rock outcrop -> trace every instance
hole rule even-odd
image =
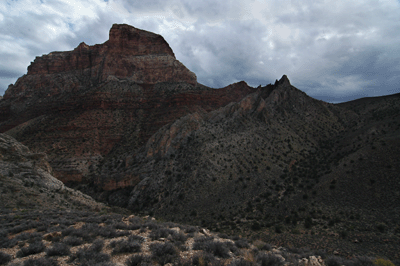
[[[61,207],[70,209],[84,206],[89,209],[100,209],[105,207],[103,204],[95,202],[92,198],[80,192],[67,187],[59,180],[52,176],[52,170],[47,160],[46,154],[40,153],[33,153],[25,146],[6,134],[0,134],[0,187],[4,188],[0,196],[0,209],[27,208],[43,209]],[[67,197],[69,202],[64,201]]]
[[[176,60],[174,53],[162,36],[132,27],[125,24],[113,24],[109,34],[109,40],[102,44],[90,46],[82,43],[72,51],[64,52],[54,52],[36,58],[28,68],[27,76],[21,77],[15,84],[10,86],[4,95],[5,99],[25,96],[30,97],[39,92],[45,96],[53,96],[65,91],[75,92],[79,88],[91,86],[110,80],[129,80],[137,83],[152,84],[163,82],[185,82],[193,85],[197,83],[195,74],[187,69],[183,64]]]
[[[256,91],[244,82],[236,83],[221,89],[212,89],[197,83],[196,76],[176,59],[170,47],[161,36],[126,25],[115,25],[111,28],[109,40],[102,44],[90,46],[82,43],[73,51],[65,52],[54,52],[37,58],[28,68],[28,73],[20,78],[15,85],[10,85],[0,105],[0,132],[6,132],[30,147],[34,151],[47,153],[55,176],[64,182],[87,182],[89,177],[98,175],[98,165],[105,164],[129,164],[129,158],[161,127],[189,113],[212,111],[229,103],[238,101],[249,93]],[[119,183],[104,177],[100,185],[107,190],[134,185],[137,178],[126,175]],[[107,173],[107,177],[115,174]]]

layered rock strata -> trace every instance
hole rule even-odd
[[[233,84],[221,89],[212,89],[197,83],[196,76],[178,61],[170,47],[160,35],[137,29],[128,25],[115,24],[111,28],[108,41],[102,44],[90,46],[82,43],[72,51],[64,52],[54,52],[36,58],[28,68],[28,73],[8,88],[0,105],[0,132],[6,132],[30,147],[34,151],[47,153],[55,176],[64,182],[86,182],[88,176],[97,175],[98,167],[108,161],[129,164],[131,156],[161,127],[187,114],[195,112],[208,112],[240,99],[256,89],[250,87],[244,82]],[[101,186],[107,190],[133,185],[135,178],[128,176],[123,178],[124,182],[116,183],[105,178]]]

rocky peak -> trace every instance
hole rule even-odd
[[[197,81],[196,75],[175,58],[173,51],[163,37],[157,34],[149,32],[124,24],[114,24],[109,33],[109,40],[102,44],[90,46],[82,42],[73,51],[59,52],[53,52],[36,58],[28,68],[28,73],[19,79],[16,84],[9,87],[5,94],[5,98],[33,95],[39,93],[46,95],[52,95],[80,88],[87,88],[111,80],[127,80],[144,84],[153,84],[165,82],[184,82],[195,85]]]
[[[122,53],[126,55],[133,55],[138,56],[143,55],[156,54],[160,55],[162,54],[171,56],[175,58],[175,56],[172,50],[168,44],[161,35],[160,35],[143,30],[141,30],[126,24],[114,24],[110,30],[109,35],[109,39],[106,43],[110,50],[114,51],[112,52]]]
[[[291,86],[290,82],[287,76],[285,75],[284,74],[280,80],[278,80],[280,81],[276,80],[274,85],[276,85]]]

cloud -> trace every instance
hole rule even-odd
[[[25,0],[13,1],[7,0],[0,3],[0,87],[0,95],[6,89],[7,85],[26,73],[26,68],[35,57],[57,50],[71,50],[83,41],[91,45],[108,40],[108,31],[113,23],[126,23],[136,27],[161,34],[170,45],[178,59],[197,75],[199,82],[211,87],[223,87],[243,79],[252,86],[265,85],[287,74],[292,84],[312,96],[321,99],[334,102],[369,96],[381,95],[400,92],[400,46],[400,26],[398,22],[400,3],[396,0],[333,1],[287,0],[216,1],[170,0],[129,1],[125,0],[40,0]]]

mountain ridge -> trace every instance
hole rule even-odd
[[[312,248],[326,247],[332,253],[344,245],[347,251],[341,255],[363,254],[384,254],[398,259],[400,255],[395,246],[400,243],[400,209],[398,174],[400,165],[400,98],[396,95],[355,101],[341,104],[333,104],[314,99],[290,84],[288,77],[284,75],[273,84],[252,88],[242,81],[217,90],[199,84],[188,69],[176,61],[165,61],[165,56],[173,60],[173,52],[161,36],[139,30],[127,25],[113,25],[110,43],[92,46],[81,44],[72,52],[50,54],[35,60],[28,73],[7,90],[7,95],[0,102],[0,131],[12,136],[35,152],[46,152],[55,177],[69,186],[79,189],[97,200],[146,215],[153,215],[162,219],[199,225],[218,231],[257,237],[277,243],[285,242],[295,246],[302,246],[306,238]],[[112,57],[95,57],[108,48],[115,52]],[[151,46],[150,36],[160,45]],[[65,55],[69,60],[59,59]]]

